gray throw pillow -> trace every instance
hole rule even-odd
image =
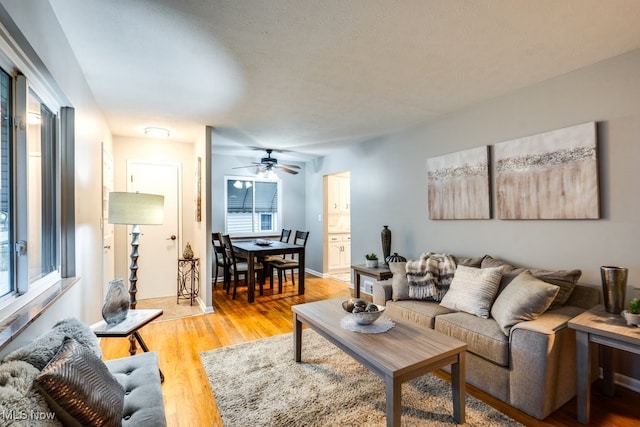
[[[491,308],[491,315],[496,321],[501,328],[504,334],[508,336],[512,327],[521,321],[533,320],[537,318],[548,309],[554,299],[559,291],[559,287],[545,282],[533,276],[532,272],[526,271],[514,278],[504,290],[497,297]]]
[[[65,425],[74,426],[96,426],[113,427],[122,425],[125,390],[110,372],[104,363],[89,349],[74,339],[67,337],[57,353],[45,368],[34,378],[34,386],[45,398],[51,408]]]
[[[90,348],[98,358],[102,357],[101,350],[97,338],[89,327],[76,318],[68,318],[56,323],[53,328],[30,343],[12,352],[5,357],[4,361],[21,360],[31,364],[39,370],[43,369],[55,355],[67,336],[75,339]]]
[[[407,279],[406,274],[406,262],[389,262],[389,269],[393,275],[392,280],[392,300],[394,301],[405,300],[409,299],[409,288]]]
[[[482,268],[496,267],[503,267],[503,274],[498,294],[516,277],[523,272],[528,270],[537,278],[553,285],[559,286],[559,292],[549,308],[550,310],[558,308],[564,305],[570,297],[582,273],[580,269],[566,270],[550,270],[534,268],[516,267],[503,260],[486,255],[483,259],[481,265]]]
[[[502,268],[485,268],[483,269],[458,265],[450,287],[440,303],[441,306],[457,311],[463,311],[477,316],[483,318],[488,318],[492,302],[496,295],[502,274]]]

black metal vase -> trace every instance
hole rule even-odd
[[[389,230],[388,225],[384,225],[383,228],[384,227],[382,231],[381,232],[381,236],[383,255],[383,259],[386,265],[387,263],[386,259],[390,256],[391,250],[391,230]]]
[[[624,267],[608,266],[603,266],[600,268],[603,291],[603,297],[605,310],[610,313],[616,314],[620,314],[624,308],[626,293],[626,289],[628,269]]]

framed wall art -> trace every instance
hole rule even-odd
[[[504,142],[495,145],[497,215],[501,219],[596,219],[600,217],[599,202],[596,125],[595,121],[574,126]]]
[[[444,219],[491,219],[489,167],[489,146],[485,146],[427,159],[429,218],[437,220]]]

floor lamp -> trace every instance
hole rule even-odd
[[[164,196],[151,194],[127,192],[110,192],[109,196],[108,223],[113,224],[132,225],[131,255],[130,274],[129,280],[130,284],[129,292],[130,296],[130,308],[135,309],[137,304],[136,297],[137,289],[138,251],[140,230],[139,225],[159,225],[163,223],[164,205]]]

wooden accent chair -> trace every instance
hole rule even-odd
[[[226,255],[229,262],[229,266],[230,274],[233,274],[234,281],[233,288],[233,294],[232,298],[235,299],[238,284],[240,280],[240,275],[244,275],[245,285],[248,281],[248,262],[245,260],[237,258],[233,249],[232,241],[229,235],[222,235]],[[263,293],[263,286],[264,282],[263,275],[263,265],[258,262],[254,262],[254,270],[257,276],[256,280],[259,282],[260,292],[261,296]],[[229,292],[230,285],[227,289],[227,294]]]
[[[298,259],[285,259],[281,262],[272,262],[272,267],[277,270],[278,276],[278,292],[281,293],[282,291],[282,274],[288,270],[291,270],[292,283],[295,287],[295,280],[293,276],[293,271],[298,269],[298,274],[304,274],[304,272],[299,271],[299,264]],[[306,245],[309,235],[309,231],[296,231],[294,237],[293,244],[304,246],[306,249]],[[286,274],[285,276],[285,282],[286,280]]]

